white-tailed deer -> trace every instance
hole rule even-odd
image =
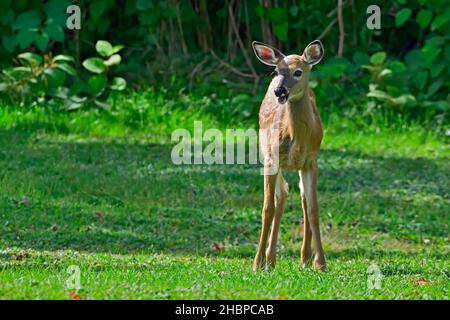
[[[262,213],[262,229],[259,244],[252,268],[256,270],[266,265],[274,268],[276,260],[276,247],[280,223],[288,193],[288,186],[282,175],[281,169],[299,170],[301,197],[304,219],[304,237],[301,249],[301,264],[305,265],[312,260],[311,241],[315,249],[315,256],[312,262],[314,267],[320,271],[325,271],[326,266],[321,241],[317,192],[318,167],[317,160],[323,135],[323,130],[313,91],[309,88],[308,81],[312,66],[320,62],[324,54],[324,50],[320,41],[315,40],[306,47],[302,55],[284,55],[277,49],[259,42],[252,43],[255,54],[264,64],[275,67],[273,77],[260,108],[259,117],[260,130],[266,130],[269,137],[260,143],[264,158],[273,156],[275,144],[278,149],[278,169],[270,174],[264,174],[264,201]],[[271,229],[267,251],[266,244],[270,227]]]

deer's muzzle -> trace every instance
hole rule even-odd
[[[279,103],[284,104],[288,99],[289,93],[287,89],[283,86],[282,86],[275,88],[274,93],[277,98]]]

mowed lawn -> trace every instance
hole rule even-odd
[[[342,299],[448,299],[449,293],[450,152],[446,144],[424,130],[417,129],[356,131],[328,124],[320,160],[319,195],[321,226],[329,272],[321,273],[299,266],[299,251],[303,235],[298,229],[302,219],[297,172],[287,173],[290,190],[290,198],[282,221],[276,270],[252,273],[251,265],[259,237],[263,188],[259,165],[173,165],[170,158],[171,144],[131,130],[119,135],[95,131],[102,126],[101,119],[88,124],[89,130],[72,133],[70,122],[80,116],[75,113],[64,118],[69,129],[53,126],[57,119],[20,121],[20,117],[13,121],[4,113],[0,118],[0,299],[7,299]],[[80,269],[81,289],[70,288],[71,265]],[[369,289],[368,283],[374,278],[370,272],[375,267],[381,271],[380,288]]]

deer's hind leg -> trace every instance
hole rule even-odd
[[[283,177],[280,169],[277,177],[275,191],[275,211],[273,221],[268,248],[266,252],[266,258],[267,266],[271,268],[275,268],[276,258],[276,249],[278,237],[281,218],[283,214],[285,208],[285,204],[288,197],[288,185]]]
[[[306,214],[311,232],[312,236],[312,240],[315,251],[315,256],[313,262],[314,268],[320,271],[325,271],[326,265],[322,246],[321,239],[319,224],[319,210],[317,196],[317,178],[318,172],[317,163],[314,163],[311,167],[306,170],[301,170],[301,180],[304,194],[306,202]]]
[[[299,184],[303,215],[303,241],[300,252],[301,258],[301,262],[302,266],[306,266],[310,262],[312,257],[311,242],[311,238],[312,234],[310,226],[307,212],[308,208],[302,180],[301,179],[301,173],[299,170],[299,176],[300,180]]]

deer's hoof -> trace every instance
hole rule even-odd
[[[274,256],[267,256],[266,259],[266,265],[268,269],[273,270],[275,268],[276,262],[276,257]]]
[[[302,249],[301,254],[301,263],[302,267],[306,267],[310,265],[312,260],[312,253],[310,249]]]
[[[252,268],[254,272],[261,270],[264,267],[265,263],[265,259],[264,255],[260,256],[257,255],[254,260]]]
[[[322,261],[318,260],[314,260],[313,263],[313,265],[314,269],[320,272],[326,272],[326,264],[324,260]]]

